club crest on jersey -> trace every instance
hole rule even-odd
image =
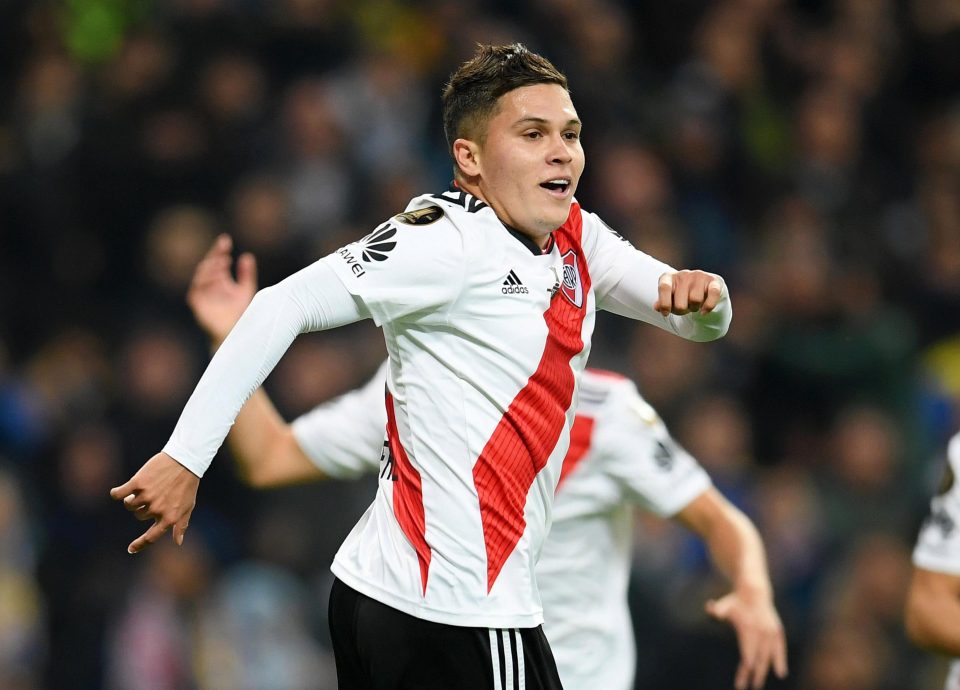
[[[576,253],[571,249],[564,254],[562,258],[562,278],[560,290],[564,297],[576,307],[580,309],[583,305],[583,290],[578,261]]]
[[[405,224],[419,226],[432,224],[444,216],[444,212],[439,206],[433,205],[424,208],[399,214],[396,216],[397,220]]]

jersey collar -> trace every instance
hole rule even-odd
[[[554,241],[551,233],[546,248],[542,249],[530,238],[515,228],[501,221],[500,221],[509,233],[529,250],[533,255],[539,256],[549,254],[552,249]],[[454,179],[449,186],[448,191],[466,195],[471,198],[476,198],[460,188]],[[485,204],[484,206],[490,207]]]

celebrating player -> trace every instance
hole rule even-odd
[[[932,499],[930,512],[920,531],[913,555],[914,568],[906,605],[906,629],[911,639],[919,646],[956,658],[951,665],[945,690],[960,690],[960,530],[960,485],[955,481],[960,472],[960,434],[956,434],[948,445],[945,478],[939,494]]]
[[[368,235],[257,294],[204,373],[165,448],[110,494],[151,526],[127,548],[134,554],[172,529],[175,542],[182,542],[201,478],[244,403],[298,334],[371,318],[383,329],[389,358],[386,405],[389,464],[374,501],[336,555],[329,618],[341,688],[489,688],[499,685],[497,639],[511,639],[510,669],[528,689],[560,687],[557,670],[545,638],[534,567],[550,522],[550,512],[573,421],[579,377],[588,358],[596,309],[605,309],[659,326],[690,340],[709,341],[726,333],[732,313],[723,279],[702,271],[678,271],[635,249],[573,199],[584,164],[579,121],[562,74],[544,58],[515,46],[484,46],[454,73],[443,94],[443,123],[454,162],[455,188],[420,197]]]

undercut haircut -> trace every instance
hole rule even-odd
[[[459,67],[451,76],[443,91],[442,100],[442,112],[444,132],[450,153],[454,143],[459,138],[482,142],[485,135],[487,122],[495,115],[499,98],[506,93],[521,87],[542,84],[557,84],[569,92],[567,78],[547,59],[530,51],[520,43],[509,45],[489,45],[479,44],[475,55]]]

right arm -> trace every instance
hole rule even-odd
[[[259,386],[242,407],[226,440],[243,479],[254,488],[273,487],[323,479],[327,476],[307,457],[294,436],[293,429],[279,414],[264,389]],[[257,290],[256,262],[252,254],[246,253],[238,257],[236,266],[237,278],[232,277],[232,239],[226,234],[220,235],[195,270],[186,300],[198,324],[208,335],[214,352],[219,348],[252,300]]]
[[[200,478],[220,446],[244,403],[259,386],[298,334],[347,324],[366,316],[332,268],[322,259],[276,285],[259,292],[215,355],[185,407],[170,439],[162,451],[150,459],[128,482],[111,490],[111,497],[119,501],[140,520],[154,520],[154,524],[128,546],[128,552],[136,553],[157,540],[172,526],[175,543],[181,543],[195,503]]]

